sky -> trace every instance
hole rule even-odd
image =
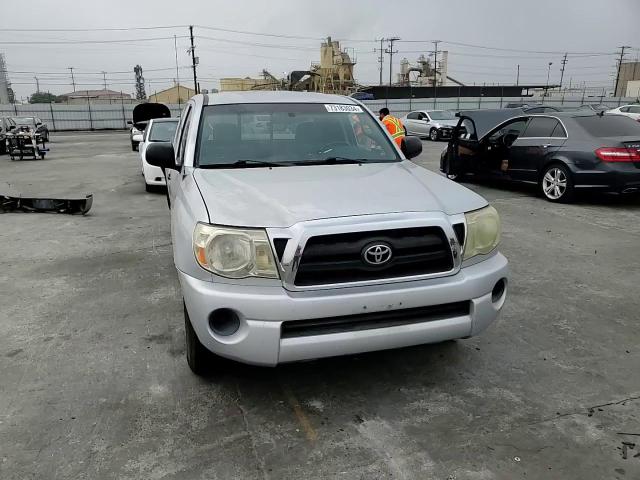
[[[184,85],[192,85],[187,25],[194,25],[196,53],[200,60],[198,71],[201,88],[217,88],[219,77],[258,76],[265,68],[277,77],[293,70],[306,70],[312,61],[319,61],[321,39],[330,36],[356,57],[355,76],[360,85],[379,84],[378,38],[400,37],[395,45],[394,72],[398,72],[401,59],[406,57],[413,63],[422,52],[426,55],[435,48],[432,41],[441,40],[438,49],[449,51],[449,75],[467,84],[514,84],[520,63],[520,84],[545,84],[549,72],[551,84],[560,82],[562,54],[568,52],[563,83],[584,84],[593,89],[613,87],[619,46],[628,45],[626,61],[640,57],[640,0],[457,0],[453,2],[438,0],[404,0],[400,2],[373,0],[297,0],[176,1],[162,0],[84,0],[29,0],[30,15],[11,10],[19,5],[15,3],[0,6],[0,50],[5,56],[9,76],[18,99],[27,97],[36,90],[36,76],[43,91],[60,94],[72,91],[69,67],[73,67],[77,89],[98,89],[104,86],[121,92],[134,93],[134,65],[143,66],[147,95],[171,86],[177,76]],[[383,76],[388,81],[389,57],[385,54]],[[98,30],[119,28],[132,30]],[[176,51],[179,69],[176,73]]]

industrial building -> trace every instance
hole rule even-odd
[[[224,78],[220,79],[220,91],[226,92],[235,91],[266,90],[274,90],[276,89],[273,81],[266,75],[270,75],[267,71],[263,71],[263,75],[266,78],[252,78],[248,77],[242,78]],[[280,85],[280,80],[276,82]]]
[[[107,89],[101,89],[99,90],[79,90],[61,95],[61,97],[66,98],[66,103],[73,104],[84,104],[88,103],[97,104],[128,103],[134,103],[135,101],[129,94]]]
[[[620,64],[618,76],[619,80],[616,84],[615,97],[633,96],[637,96],[637,93],[629,95],[628,88],[628,83],[635,81],[640,80],[640,62],[635,61],[633,62],[624,62]]]
[[[428,86],[446,86],[450,82],[460,86],[464,84],[448,76],[448,51],[441,51],[441,60],[438,60],[437,65],[432,65],[431,60],[422,55],[418,58],[416,64],[412,65],[407,58],[403,58],[400,64],[400,72],[397,77],[397,82],[398,86],[415,86],[419,87]],[[412,79],[412,73],[417,73]]]
[[[640,99],[640,80],[633,80],[627,82],[626,95],[626,97],[631,97],[633,98]]]
[[[153,103],[176,104],[186,103],[190,98],[196,94],[194,89],[181,85],[175,85],[167,89],[157,92],[149,96],[148,101]]]
[[[220,91],[270,90],[295,90],[347,95],[357,90],[354,78],[354,72],[355,59],[345,50],[341,49],[339,42],[328,37],[326,41],[322,42],[320,49],[320,62],[312,62],[308,70],[297,70],[290,73],[287,78],[277,78],[266,70],[262,70],[262,78],[224,78],[220,80]]]

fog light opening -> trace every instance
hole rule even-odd
[[[221,336],[228,336],[232,335],[238,331],[240,324],[239,316],[231,309],[222,308],[213,311],[209,316],[209,326],[213,332]]]
[[[495,305],[500,302],[504,299],[506,288],[506,279],[502,279],[497,282],[492,291],[492,301]]]

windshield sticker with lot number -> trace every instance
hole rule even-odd
[[[363,113],[362,107],[355,105],[330,104],[325,104],[326,110],[331,113]]]

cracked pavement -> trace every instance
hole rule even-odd
[[[530,187],[467,184],[493,203],[501,214],[504,228],[502,250],[511,262],[510,295],[501,318],[479,338],[263,369],[231,365],[221,376],[202,380],[191,374],[184,359],[182,305],[171,253],[168,218],[164,194],[145,194],[137,153],[131,152],[127,133],[52,134],[51,154],[39,162],[12,162],[0,156],[0,178],[18,188],[47,189],[47,193],[94,192],[94,205],[88,217],[16,213],[0,215],[0,475],[3,480],[43,479],[380,479],[384,478],[493,479],[640,479],[640,366],[639,299],[640,198],[589,198],[572,205],[552,205],[535,196]],[[435,171],[444,143],[424,142],[425,151],[417,162]]]

